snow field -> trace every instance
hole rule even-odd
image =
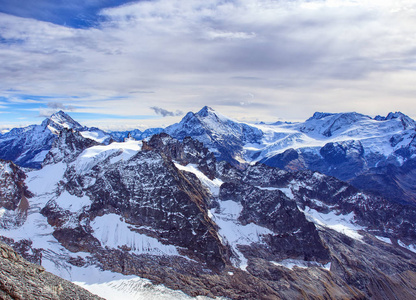
[[[97,238],[101,242],[102,246],[116,249],[123,246],[129,247],[133,253],[138,254],[167,255],[180,255],[174,245],[164,245],[155,238],[147,236],[131,230],[133,227],[121,220],[120,216],[113,214],[108,214],[96,218],[91,222],[91,226],[94,231],[93,236]]]

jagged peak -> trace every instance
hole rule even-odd
[[[204,106],[201,110],[196,113],[190,112],[187,113],[180,122],[179,124],[185,124],[189,122],[198,122],[205,125],[210,124],[209,126],[212,126],[213,124],[220,123],[229,123],[227,122],[239,123],[231,119],[221,114],[220,114],[210,107],[206,106]],[[170,125],[172,126],[166,127],[168,128],[173,126],[175,125]]]
[[[210,107],[208,106],[204,106],[200,111],[195,114],[192,114],[198,118],[198,119],[202,120],[206,119],[215,120],[216,122],[220,122],[224,123],[227,122],[231,122],[238,123],[238,122],[233,120],[230,118],[219,113]]]
[[[319,112],[315,112],[311,118],[310,116],[310,118],[306,120],[308,121],[313,120],[318,120],[324,118],[328,116],[331,116],[335,114],[333,113]]]
[[[400,120],[402,124],[404,129],[406,129],[416,127],[416,123],[413,119],[399,111],[397,112],[389,112],[386,117],[383,117],[379,115],[374,118],[374,120],[381,121],[387,121],[396,119]]]
[[[401,118],[399,117],[406,116],[403,113],[399,112],[389,112],[387,116],[386,115],[386,119]]]
[[[396,118],[401,119],[405,119],[414,121],[411,118],[399,111],[400,112],[389,112],[385,119],[387,120],[396,119]]]
[[[327,117],[331,117],[333,119],[341,119],[339,118],[346,119],[351,119],[364,118],[371,119],[369,116],[365,115],[355,112],[349,112],[333,113],[319,112],[315,112],[313,116],[307,120],[307,122],[310,121],[315,120],[319,120],[323,119]]]
[[[72,128],[76,129],[80,129],[84,127],[83,126],[70,117],[70,116],[61,110],[53,114],[42,122],[42,126],[47,127],[49,127],[49,129],[60,130],[63,128],[72,129]]]
[[[203,117],[207,117],[210,113],[213,114],[217,113],[215,111],[215,110],[208,106],[204,106],[196,115]]]

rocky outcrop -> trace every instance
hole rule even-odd
[[[31,198],[32,194],[27,188],[24,181],[26,178],[26,174],[17,166],[13,163],[9,161],[0,160],[0,207],[3,207],[8,210],[15,210],[20,206],[20,210],[25,210],[25,203],[27,202],[27,198]]]
[[[199,261],[213,269],[222,270],[229,260],[228,250],[220,241],[216,231],[216,226],[208,215],[210,194],[193,173],[183,172],[176,168],[172,160],[195,162],[205,168],[208,175],[211,171],[208,166],[209,160],[214,159],[207,151],[199,153],[196,149],[202,145],[198,142],[189,141],[180,144],[165,134],[151,139],[149,143],[145,143],[142,150],[126,161],[119,161],[113,164],[109,163],[112,157],[108,158],[91,169],[86,173],[78,173],[75,165],[68,168],[59,193],[67,192],[72,195],[88,196],[92,204],[81,213],[68,211],[60,208],[53,199],[42,209],[42,213],[48,218],[48,222],[56,228],[54,236],[72,251],[88,250],[95,247],[95,241],[91,238],[89,224],[97,217],[111,213],[115,213],[123,217],[126,223],[138,228],[139,232],[156,238],[163,243],[180,247],[181,253]],[[64,241],[76,236],[76,242]],[[76,245],[82,245],[77,250]]]
[[[364,193],[351,185],[338,179],[315,172],[309,171],[289,172],[269,167],[261,164],[258,164],[247,169],[241,176],[241,180],[251,184],[259,183],[263,187],[271,187],[289,190],[293,198],[297,203],[300,208],[309,207],[323,213],[335,212],[338,214],[346,215],[352,213],[354,214],[356,223],[368,229],[374,234],[390,238],[394,240],[400,239],[407,244],[416,244],[416,226],[413,220],[416,219],[416,209],[414,206],[405,204],[392,202],[381,197],[370,193]]]
[[[0,160],[0,210],[1,208],[0,217],[0,228],[10,228],[22,224],[26,219],[29,206],[28,198],[32,197],[32,193],[28,190],[24,181],[26,178],[26,174],[17,166],[13,163],[9,161]]]
[[[62,279],[48,272],[41,266],[30,263],[17,254],[13,249],[1,242],[0,243],[0,298],[5,300],[12,299],[43,299],[47,300],[70,299],[89,300],[101,298],[92,294],[78,286],[68,281]]]
[[[416,158],[410,158],[400,166],[393,164],[383,164],[377,167],[372,168],[349,181],[351,184],[360,189],[365,190],[384,197],[394,202],[407,205],[416,206]]]
[[[327,250],[320,239],[314,224],[306,220],[305,215],[299,211],[295,201],[291,200],[283,192],[276,190],[266,190],[245,184],[225,183],[221,186],[220,195],[220,199],[226,200],[230,199],[241,203],[243,208],[238,220],[244,225],[252,223],[270,229],[273,233],[266,236],[265,240],[268,247],[262,251],[261,257],[267,254],[269,260],[278,261],[291,258],[307,261],[317,261],[326,264],[329,260],[329,254]],[[257,257],[257,253],[250,251],[252,256]]]
[[[42,164],[43,165],[51,164],[56,163],[63,161],[67,163],[74,161],[82,151],[88,148],[100,144],[93,140],[83,137],[79,132],[69,129],[63,128],[59,133],[53,144],[51,149],[46,156]]]
[[[331,272],[344,280],[346,284],[360,290],[364,294],[366,299],[414,299],[416,296],[416,254],[381,242],[377,239],[369,235],[365,235],[364,242],[355,240],[347,237],[339,233],[329,230],[323,230],[319,233],[330,250],[332,258],[331,268]]]

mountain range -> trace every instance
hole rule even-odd
[[[59,112],[37,125],[12,130],[0,137],[0,238],[26,259],[61,277],[77,283],[104,298],[136,297],[157,290],[161,298],[184,299],[197,296],[242,299],[410,299],[416,298],[416,241],[415,144],[416,122],[399,112],[373,118],[357,113],[316,113],[303,123],[246,124],[227,118],[207,106],[196,113],[190,112],[178,123],[168,127],[128,132],[109,132],[83,126],[63,112]]]

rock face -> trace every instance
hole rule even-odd
[[[416,240],[416,227],[413,220],[416,218],[416,208],[405,204],[395,203],[387,200],[379,196],[364,193],[347,183],[331,177],[316,172],[308,171],[289,172],[269,167],[261,164],[258,164],[250,167],[242,173],[237,176],[238,180],[243,180],[252,184],[256,183],[265,188],[275,188],[283,190],[291,196],[296,202],[299,207],[303,209],[307,207],[326,214],[332,211],[342,215],[354,214],[355,223],[369,229],[374,234],[387,237],[396,240],[398,239],[403,241],[407,244],[413,244]]]
[[[51,149],[46,156],[42,164],[44,165],[56,163],[63,161],[67,162],[71,162],[75,160],[81,152],[90,147],[99,145],[99,143],[93,140],[84,137],[78,132],[72,129],[68,129],[64,128],[59,132],[58,137],[54,142]]]
[[[12,299],[46,299],[50,300],[57,299],[77,299],[81,300],[103,299],[92,294],[78,286],[68,281],[62,279],[48,272],[41,266],[33,264],[25,260],[10,247],[0,241],[0,298],[5,300]]]
[[[403,204],[412,204],[416,203],[416,160],[413,158],[409,158],[400,166],[393,164],[383,164],[377,167],[372,168],[360,174],[356,177],[350,180],[351,184],[360,189],[369,191],[376,194],[383,196],[395,202]]]
[[[261,252],[261,256],[267,255],[269,260],[278,261],[286,259],[300,259],[306,261],[315,261],[325,264],[329,262],[329,253],[326,248],[322,243],[314,224],[306,220],[305,215],[299,211],[295,201],[288,198],[282,191],[264,190],[248,184],[225,183],[221,186],[220,195],[220,199],[225,200],[232,200],[242,204],[242,210],[238,219],[243,226],[252,223],[270,229],[273,234],[268,234],[265,242],[267,246]],[[258,254],[252,251],[251,255],[257,256]]]
[[[182,248],[181,252],[201,261],[216,269],[223,269],[229,259],[226,247],[221,244],[215,229],[215,225],[208,215],[209,196],[207,190],[201,184],[194,174],[184,173],[177,169],[172,161],[172,156],[182,161],[186,160],[196,162],[198,158],[193,156],[192,147],[201,147],[201,143],[173,143],[172,138],[165,135],[155,136],[143,146],[143,150],[134,155],[130,159],[111,164],[112,156],[80,173],[75,162],[66,172],[64,176],[65,180],[61,188],[60,194],[67,192],[72,195],[87,196],[92,202],[88,210],[79,215],[75,223],[71,224],[71,228],[67,228],[64,221],[74,217],[78,213],[71,213],[58,206],[56,201],[49,201],[42,212],[48,219],[49,223],[57,228],[54,236],[73,251],[87,250],[96,246],[88,228],[81,224],[88,224],[97,217],[111,213],[115,213],[123,217],[124,222],[137,228],[138,232],[145,233],[164,243],[172,244]],[[211,154],[206,157],[203,153],[199,153],[201,166],[206,166],[208,160],[214,158]],[[77,243],[72,244],[66,240],[70,234],[77,238]],[[63,134],[62,139],[66,138]]]
[[[26,177],[25,173],[13,163],[9,161],[0,160],[0,213],[1,215],[0,226],[4,228],[12,227],[23,223],[26,219],[29,206],[28,198],[30,198],[33,194],[28,190],[24,181]]]
[[[21,202],[25,202],[25,198],[31,197],[31,193],[28,191],[24,181],[26,177],[25,173],[18,167],[13,163],[9,161],[0,160],[0,206],[5,208],[9,210],[16,210]]]

